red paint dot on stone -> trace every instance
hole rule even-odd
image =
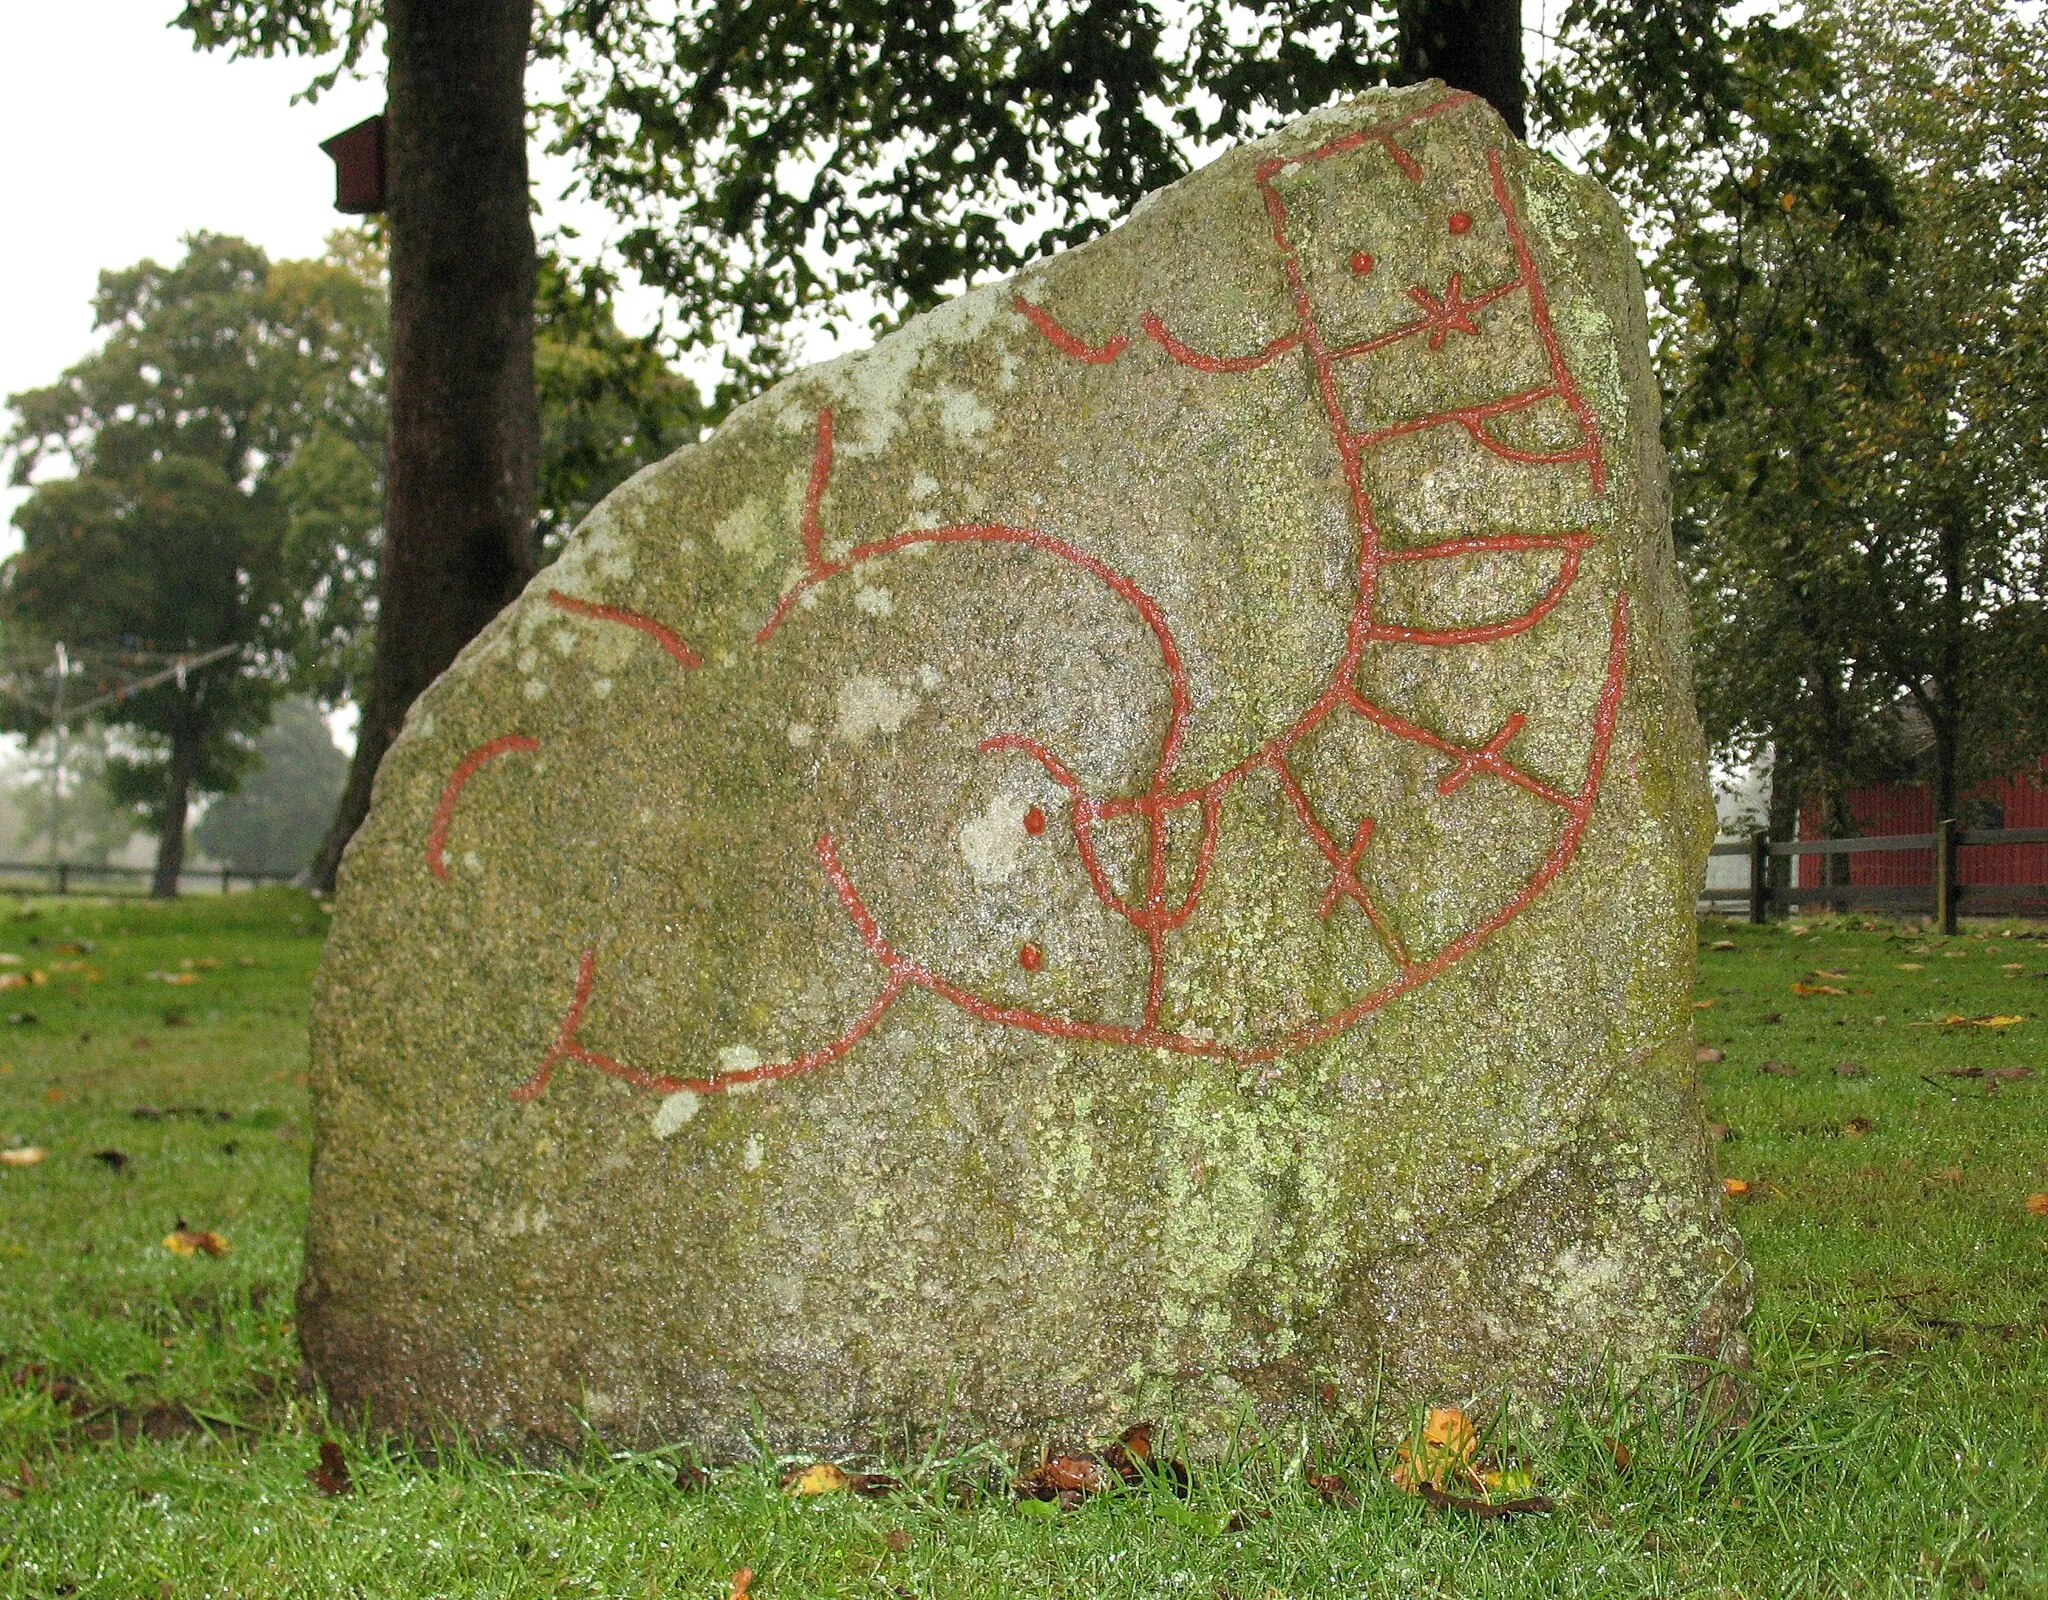
[[[1472,226],[1472,218],[1467,212],[1459,211],[1451,214],[1448,220],[1449,231],[1455,235],[1463,235],[1469,232]]]
[[[1370,273],[1376,268],[1376,260],[1370,253],[1362,250],[1353,253],[1349,261],[1350,269],[1356,274],[1362,276]]]
[[[1027,834],[1034,836],[1042,834],[1047,827],[1047,819],[1043,810],[1034,804],[1027,811],[1023,819],[1023,825]]]
[[[1027,971],[1035,972],[1040,970],[1044,963],[1044,956],[1040,947],[1035,943],[1027,942],[1020,948],[1018,958],[1019,964]]]

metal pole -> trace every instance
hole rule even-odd
[[[1754,925],[1762,925],[1767,921],[1770,904],[1769,872],[1770,868],[1769,841],[1767,832],[1759,829],[1751,836],[1749,921]]]
[[[58,893],[64,893],[61,884],[61,811],[63,795],[63,765],[65,738],[64,698],[68,669],[68,656],[65,645],[60,641],[54,645],[55,682],[51,709],[52,747],[50,778],[49,865],[60,883]]]

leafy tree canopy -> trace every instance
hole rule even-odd
[[[720,4],[633,0],[545,0],[536,13],[536,46],[559,90],[536,109],[592,195],[621,221],[624,260],[670,300],[678,344],[722,350],[734,373],[727,400],[784,369],[801,323],[840,324],[864,311],[881,327],[962,288],[1093,236],[1150,190],[1176,179],[1218,146],[1394,76],[1431,0],[1179,0],[1052,0],[1026,7],[941,0],[734,0]],[[1635,171],[1651,193],[1667,147],[1719,137],[1731,117],[1729,29],[1722,0],[1568,0],[1533,100],[1539,129],[1592,140],[1589,159],[1606,176]],[[201,47],[324,58],[323,84],[360,61],[374,39],[379,11],[373,0],[190,0],[178,19]]]
[[[75,646],[199,653],[230,646],[227,658],[133,695],[105,713],[128,733],[106,770],[116,800],[138,806],[161,827],[158,891],[174,892],[190,793],[232,790],[252,758],[248,737],[265,724],[301,631],[301,599],[291,580],[290,513],[281,490],[305,443],[326,435],[372,449],[378,369],[361,325],[373,312],[355,276],[333,263],[272,264],[244,241],[200,233],[173,266],[149,261],[102,276],[94,310],[102,344],[50,386],[11,397],[18,422],[8,438],[16,480],[35,486],[14,517],[24,544],[0,577],[0,607],[17,646],[64,640]],[[18,706],[8,715],[30,733],[40,719]]]
[[[216,799],[194,830],[194,840],[209,855],[239,871],[289,875],[304,869],[322,840],[347,777],[348,759],[335,745],[317,706],[305,697],[291,696],[277,702],[270,726],[255,740],[255,767],[236,793]]]
[[[1773,90],[1742,138],[1697,159],[1670,190],[1671,233],[1659,259],[1680,529],[1700,604],[1702,702],[1710,731],[1732,756],[1772,751],[1784,808],[1799,797],[1819,797],[1842,828],[1844,787],[1896,769],[1915,743],[1928,746],[1937,806],[1951,816],[1969,784],[2036,759],[2048,736],[2027,666],[2042,659],[2048,441],[2040,422],[2048,384],[2048,25],[1991,0],[1820,0],[1807,11],[1809,46],[1756,76]]]

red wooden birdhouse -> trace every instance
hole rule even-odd
[[[378,113],[321,143],[320,149],[334,160],[336,171],[336,209],[344,213],[371,214],[385,210],[386,142],[384,114]]]

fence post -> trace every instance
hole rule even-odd
[[[61,896],[68,894],[68,881],[69,863],[59,863],[57,870],[57,894]]]
[[[1956,931],[1957,822],[1953,819],[1944,819],[1935,824],[1934,863],[1934,914],[1937,931],[1946,936],[1953,936]]]
[[[1750,868],[1749,920],[1754,925],[1762,925],[1767,921],[1770,903],[1769,866],[1770,862],[1768,833],[1759,829],[1751,835]]]
[[[230,891],[230,868],[228,864],[224,863],[221,870],[221,884],[220,893],[225,897]]]

